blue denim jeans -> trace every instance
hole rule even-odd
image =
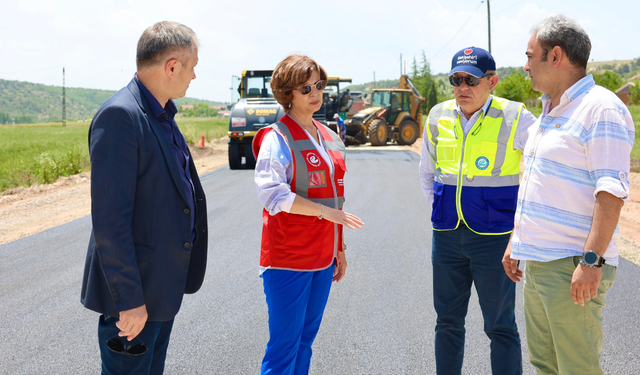
[[[501,263],[510,235],[478,235],[461,223],[457,229],[446,231],[433,231],[432,256],[434,305],[437,315],[437,323],[435,329],[435,349],[437,374],[461,374],[464,354],[465,330],[465,318],[467,313],[472,284],[475,284],[484,320],[484,330],[491,341],[491,364],[493,374],[507,375],[522,374],[522,357],[520,340],[515,320],[515,283],[507,277]]]
[[[107,347],[107,342],[112,338],[117,338],[120,329],[115,326],[118,318],[101,315],[99,321],[98,336],[102,362],[102,375],[159,375],[163,373],[167,349],[174,320],[163,322],[151,322],[147,321],[141,333],[130,343],[137,344],[141,342],[148,348],[143,354],[135,355],[115,352]],[[118,339],[126,345],[130,344],[125,337]]]
[[[319,329],[331,287],[334,269],[333,265],[323,271],[308,272],[268,269],[262,275],[268,309],[270,338],[266,348],[261,370],[261,374],[291,375],[308,374],[312,352],[311,347]]]

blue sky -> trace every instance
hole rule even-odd
[[[372,81],[374,70],[377,80],[399,78],[401,53],[410,70],[414,56],[419,60],[424,50],[434,73],[448,72],[453,53],[468,46],[487,47],[487,5],[479,0],[438,1],[372,0],[367,1],[329,0],[312,2],[300,1],[229,1],[105,0],[100,2],[72,0],[22,0],[8,2],[2,5],[0,78],[56,85],[62,85],[62,66],[66,67],[66,86],[116,90],[127,84],[135,72],[135,50],[138,39],[144,29],[158,21],[171,20],[183,23],[195,30],[201,43],[199,64],[196,68],[197,79],[193,81],[186,95],[210,100],[230,101],[231,75],[239,75],[243,69],[272,69],[278,62],[291,53],[307,54],[315,59],[332,75],[352,78],[355,84]],[[607,2],[563,0],[520,1],[516,0],[490,0],[492,51],[498,66],[523,66],[530,27],[551,14],[564,14],[575,18],[590,35],[592,42],[591,59],[595,61],[632,59],[640,57],[640,28],[637,23],[640,3],[636,1],[613,1]]]

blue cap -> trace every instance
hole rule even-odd
[[[463,72],[479,78],[485,75],[487,71],[495,71],[496,67],[495,62],[491,54],[487,51],[481,48],[475,47],[469,47],[459,51],[459,52],[455,54],[452,60],[452,68],[449,74],[449,76],[457,72]]]

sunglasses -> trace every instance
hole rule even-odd
[[[298,91],[303,95],[307,95],[312,91],[312,87],[315,86],[315,87],[318,91],[322,91],[327,85],[327,81],[325,80],[320,80],[318,81],[312,85],[306,85],[299,88],[294,89]]]
[[[479,85],[482,78],[494,76],[493,72],[488,74],[486,74],[483,76],[478,78],[473,76],[463,77],[449,76],[449,80],[451,85],[455,87],[460,87],[463,81],[470,87],[474,87]]]
[[[140,339],[136,337],[130,342],[125,338],[116,336],[107,341],[107,347],[112,351],[117,353],[135,356],[144,354],[148,348]]]

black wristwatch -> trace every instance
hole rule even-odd
[[[584,252],[581,259],[580,260],[580,264],[593,268],[598,268],[602,267],[603,264],[605,264],[605,259],[592,250],[591,250]]]

